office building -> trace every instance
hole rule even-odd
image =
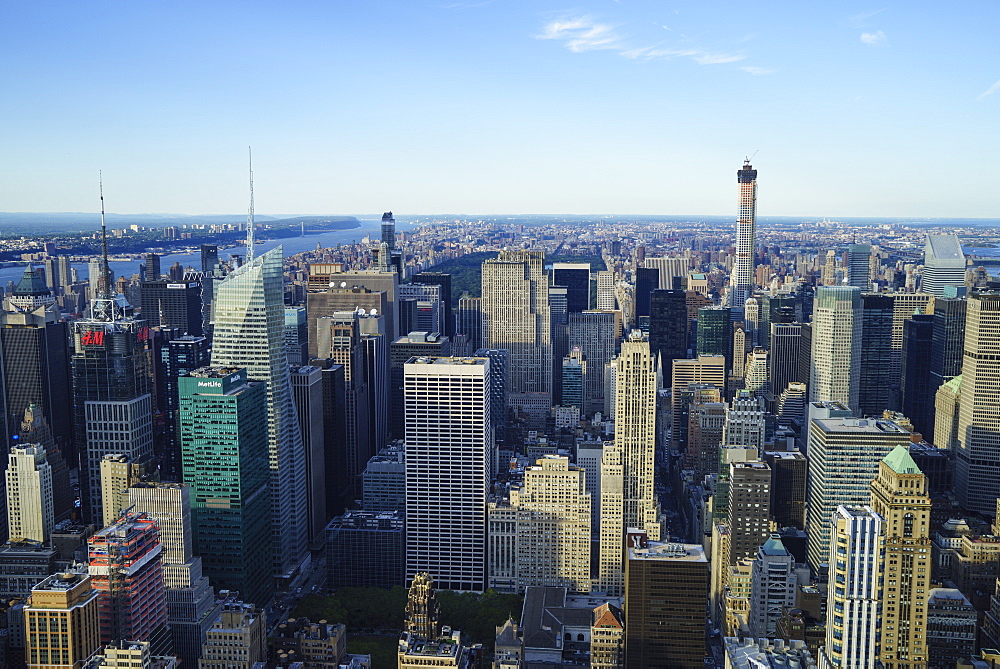
[[[140,284],[140,298],[141,314],[149,326],[176,329],[182,335],[203,336],[202,293],[201,282],[191,275],[179,281],[173,279],[145,281]]]
[[[741,559],[754,557],[770,535],[770,518],[771,472],[767,464],[759,461],[729,462],[728,525],[730,533],[730,564],[734,564]]]
[[[438,332],[442,334],[445,330],[445,314],[441,286],[436,284],[423,284],[415,282],[408,284],[399,284],[398,289],[400,316],[399,325],[401,335],[413,331]]]
[[[616,606],[610,603],[605,603],[593,609],[593,622],[591,626],[590,642],[591,648],[591,669],[623,669],[625,658],[624,612]]]
[[[322,370],[319,366],[303,365],[290,367],[290,376],[295,406],[302,437],[302,443],[305,450],[306,467],[307,509],[308,513],[307,522],[309,546],[314,550],[322,544],[324,528],[328,520],[326,513],[326,461],[323,414],[323,381]]]
[[[362,476],[362,507],[365,511],[378,513],[401,510],[405,508],[406,491],[405,480],[405,446],[400,442],[386,447],[368,461]]]
[[[216,287],[214,302],[212,365],[217,367],[246,368],[246,375],[240,378],[266,383],[267,399],[267,429],[274,574],[283,578],[291,578],[308,558],[308,511],[306,479],[306,459],[294,404],[283,338],[284,320],[282,254],[280,246],[249,261],[229,274]],[[222,378],[215,378],[211,383],[229,386]]]
[[[222,607],[217,619],[207,633],[201,657],[198,661],[198,669],[251,669],[259,663],[264,664],[268,658],[267,645],[266,619],[263,612],[252,605],[238,601],[227,601]]]
[[[315,319],[340,311],[347,311],[363,308],[370,313],[372,308],[385,317],[386,335],[390,341],[401,335],[398,303],[400,276],[397,272],[385,267],[378,269],[343,271],[336,265],[321,265],[310,265],[310,284],[311,288],[307,298],[307,314],[309,323],[310,357],[317,357],[312,344]],[[315,278],[323,281],[313,282],[313,272],[317,272]]]
[[[935,297],[933,309],[933,323],[931,359],[930,363],[932,392],[936,390],[940,385],[961,374],[968,300],[964,297]]]
[[[90,575],[78,573],[57,573],[46,578],[34,587],[23,611],[26,646],[26,661],[29,668],[78,669],[102,646],[99,618],[98,592],[92,587]]]
[[[363,312],[367,314],[386,315],[390,307],[390,300],[385,291],[374,291],[363,286],[351,286],[345,281],[335,282],[323,292],[308,292],[307,297],[308,350],[310,358],[323,358],[322,345],[318,342],[319,331],[316,326],[318,320],[338,313]],[[388,279],[381,277],[375,277],[386,283]],[[384,287],[395,289],[394,283]],[[394,300],[391,304],[398,309],[398,304]],[[388,273],[395,277],[396,273]]]
[[[163,415],[163,449],[155,454],[163,478],[167,480],[179,480],[181,476],[181,449],[178,431],[179,409],[178,378],[193,370],[210,365],[211,340],[206,336],[197,337],[189,335],[170,337],[159,349],[159,358],[156,370],[157,391],[159,408]]]
[[[692,397],[687,407],[687,427],[686,448],[684,448],[684,466],[694,471],[694,480],[700,482],[709,474],[717,474],[719,470],[720,450],[724,432],[728,407],[721,399],[719,389],[710,385],[704,387],[690,386]],[[684,443],[682,438],[678,443]]]
[[[863,291],[867,291],[871,288],[870,273],[870,261],[872,248],[870,244],[850,244],[847,249],[847,270],[846,285],[856,287]]]
[[[568,347],[580,347],[587,359],[589,373],[585,379],[585,401],[584,413],[588,415],[604,410],[605,397],[604,376],[603,371],[608,363],[615,357],[621,329],[619,314],[613,311],[590,310],[579,313],[569,313],[569,328]]]
[[[590,286],[591,280],[590,273],[591,269],[589,263],[572,263],[558,262],[552,264],[552,284],[556,286],[562,286],[567,288],[567,296],[568,312],[577,313],[590,309]]]
[[[405,414],[403,391],[403,366],[410,358],[430,356],[437,357],[447,357],[452,354],[450,338],[436,331],[414,331],[398,338],[389,345],[389,361],[391,394],[390,398],[391,410],[390,435],[396,439],[401,439],[405,432],[404,418]]]
[[[405,585],[405,549],[404,514],[401,510],[381,511],[375,512],[371,511],[347,510],[343,515],[333,518],[325,529],[326,535],[325,553],[326,559],[327,587],[333,590],[345,587],[375,587],[388,589]]]
[[[860,290],[852,286],[822,286],[817,289],[814,305],[811,338],[811,362],[809,386],[810,400],[816,402],[840,402],[857,412],[859,406],[859,376],[857,371],[861,360],[861,344],[862,322]]]
[[[733,335],[731,307],[711,306],[699,308],[697,318],[696,351],[697,355],[725,356],[728,362],[732,359],[732,333]]]
[[[931,590],[932,560],[930,525],[931,502],[926,490],[926,478],[914,462],[906,445],[898,445],[879,463],[878,474],[871,484],[871,507],[883,520],[885,532],[882,573],[884,585],[881,591],[880,622],[880,659],[883,666],[898,669],[916,669],[927,666],[928,658],[927,634],[928,620],[927,598]]]
[[[729,290],[729,305],[738,308],[743,306],[747,299],[752,296],[755,286],[756,255],[755,240],[756,198],[756,185],[757,173],[747,158],[742,168],[737,173],[739,188],[739,207],[736,228],[736,250]]]
[[[960,505],[968,511],[991,515],[996,511],[995,501],[1000,483],[1000,471],[995,464],[1000,458],[1000,446],[995,437],[1000,428],[1000,385],[996,378],[996,356],[1000,348],[1000,293],[974,293],[969,299],[966,324],[961,389],[958,414],[955,479],[955,493]]]
[[[0,546],[0,600],[26,599],[33,587],[56,571],[58,552],[56,548],[38,541],[12,539]]]
[[[726,385],[726,358],[721,355],[700,355],[694,359],[674,360],[671,375],[672,401],[672,409],[675,425],[681,408],[681,398],[684,390],[691,384],[711,384],[720,389],[724,389]]]
[[[456,320],[456,335],[464,338],[465,349],[461,351],[456,350],[454,353],[468,354],[477,350],[483,346],[483,327],[482,298],[469,296],[466,292],[459,299],[455,316]]]
[[[634,326],[648,332],[648,319],[650,312],[650,294],[659,287],[659,273],[658,269],[637,266],[634,272],[634,290],[633,294],[634,304]]]
[[[800,355],[803,324],[798,323],[770,323],[770,348],[769,383],[771,391],[778,397],[787,387],[789,383],[807,383],[809,379],[800,375]]]
[[[180,378],[180,427],[184,479],[190,486],[190,503],[194,536],[194,552],[202,557],[204,573],[217,589],[238,590],[246,600],[264,605],[270,598],[272,587],[267,568],[269,551],[273,551],[271,521],[267,463],[267,412],[265,384],[248,380],[246,370],[208,366]]]
[[[530,423],[538,424],[547,417],[552,401],[552,378],[553,360],[548,283],[543,271],[544,251],[501,251],[497,258],[484,260],[482,272],[482,306],[483,346],[489,348],[502,348],[510,351],[510,386],[508,399],[511,408],[527,416]]]
[[[978,613],[962,592],[954,588],[932,588],[927,599],[927,641],[929,666],[934,667],[940,666],[945,667],[954,665],[959,658],[966,658],[974,656],[978,629]],[[985,647],[996,648],[996,640],[987,636]],[[987,622],[985,626],[988,635],[990,614],[987,614]]]
[[[688,354],[689,322],[686,304],[686,292],[682,290],[670,290],[660,289],[652,292],[650,299],[649,343],[654,357],[658,358],[664,378],[670,378],[673,360],[686,358]]]
[[[898,408],[900,381],[898,374],[894,374],[894,352],[892,348],[892,333],[894,318],[894,296],[885,294],[862,294],[861,299],[862,304],[861,347],[860,365],[857,373],[858,379],[859,406],[854,407],[860,416],[879,416],[885,410]]]
[[[799,451],[767,451],[763,453],[763,458],[770,468],[772,473],[771,492],[771,512],[778,528],[794,527],[800,529],[805,529],[807,489],[807,460]]]
[[[497,463],[492,431],[489,380],[489,358],[415,358],[404,365],[404,386],[406,410],[406,573],[409,580],[418,572],[428,572],[446,589],[479,591],[483,589],[486,578],[485,554],[487,497]]]
[[[616,307],[616,287],[617,280],[614,271],[605,270],[597,272],[597,299],[596,308],[599,310],[613,311]]]
[[[429,573],[421,572],[413,575],[412,581],[409,587],[405,612],[404,632],[426,640],[436,639],[441,635],[440,612],[440,607],[436,596],[435,581]]]
[[[306,364],[309,358],[308,349],[308,325],[305,306],[284,306],[284,326],[283,335],[288,363],[291,367],[300,366]]]
[[[160,530],[160,541],[162,548],[162,561],[167,607],[168,626],[170,630],[173,654],[183,662],[195,663],[200,656],[206,633],[218,611],[214,592],[207,577],[203,575],[202,557],[194,555],[193,524],[191,516],[189,486],[181,483],[139,482],[131,486],[127,492],[131,512],[145,514],[154,521]]]
[[[9,536],[13,538],[48,543],[54,523],[54,511],[51,467],[46,460],[46,453],[43,446],[32,444],[21,445],[10,448],[5,475],[6,480],[7,514]]]
[[[701,545],[647,542],[639,538],[637,545],[628,547],[625,575],[625,667],[629,669],[645,669],[650,667],[703,668],[706,651],[706,635],[705,612],[708,606],[709,564]]]
[[[957,450],[958,438],[959,415],[962,381],[962,376],[960,375],[940,385],[935,394],[935,424],[933,442],[938,448],[945,448],[953,451]]]
[[[623,504],[623,521],[626,528],[639,528],[655,541],[660,539],[659,507],[654,488],[656,440],[657,436],[656,405],[659,371],[648,342],[638,331],[634,330],[622,345],[621,353],[616,360],[616,377],[615,444],[621,449],[623,460],[624,493]]]
[[[413,275],[412,282],[425,285],[435,285],[440,287],[440,298],[442,310],[442,321],[444,325],[442,334],[452,339],[455,334],[455,320],[453,311],[452,284],[452,276],[446,273],[426,271]]]
[[[823,648],[823,666],[836,667],[875,667],[878,660],[878,642],[880,629],[884,630],[880,621],[879,598],[882,581],[882,564],[881,556],[884,540],[883,519],[868,506],[838,506],[830,517],[830,551],[825,559],[829,560],[831,591],[829,598],[826,642]]]
[[[99,530],[88,538],[88,569],[93,587],[99,594],[100,626],[101,644],[119,640],[147,641],[152,643],[158,652],[169,646],[166,597],[162,566],[162,546],[159,540],[159,530],[155,522],[144,514],[126,514],[115,524]]]
[[[102,519],[102,526],[108,526],[113,524],[120,518],[123,511],[129,507],[128,488],[142,480],[157,478],[155,462],[151,459],[135,461],[123,454],[110,454],[101,459],[100,466],[102,505],[104,512]]]
[[[621,596],[624,592],[624,577],[623,562],[625,533],[626,527],[624,523],[624,466],[621,446],[612,441],[605,443],[600,464],[600,497],[598,579],[595,589],[613,596]]]
[[[591,494],[586,490],[585,473],[581,468],[570,465],[568,457],[549,455],[537,460],[536,465],[525,469],[523,483],[510,489],[509,500],[490,503],[490,559],[491,588],[495,563],[510,561],[510,568],[502,571],[512,572],[513,590],[519,593],[532,586],[560,586],[574,592],[590,592]],[[495,520],[499,515],[506,525],[513,519],[513,533],[506,527],[494,534]]]
[[[3,411],[0,417],[0,428],[5,436],[14,434],[28,406],[35,405],[49,417],[54,443],[65,457],[75,462],[72,413],[65,408],[71,406],[69,369],[68,324],[61,321],[60,311],[50,292],[28,266],[11,294],[5,299],[0,316],[0,370],[2,374],[2,393]]]
[[[577,407],[579,413],[585,405],[585,381],[588,371],[587,361],[581,349],[574,347],[562,360],[561,374],[562,380],[562,392],[561,405],[568,407]]]
[[[147,321],[133,317],[132,308],[123,296],[99,290],[91,306],[91,316],[72,322],[72,352],[71,365],[74,418],[76,429],[76,445],[80,455],[80,479],[84,516],[97,524],[104,518],[100,481],[100,462],[105,455],[119,453],[139,462],[153,456],[153,409],[151,360],[148,348],[149,330]],[[99,288],[109,284],[106,259],[98,268],[105,278],[95,281]]]
[[[814,418],[810,421],[808,440],[809,485],[807,509],[807,528],[809,533],[808,560],[813,569],[818,571],[827,558],[830,550],[830,526],[828,520],[838,506],[855,506],[867,503],[870,499],[868,485],[877,475],[879,461],[897,446],[907,446],[910,440],[910,432],[889,420],[834,417],[830,418]],[[845,410],[841,405],[832,405],[833,410]]]
[[[753,636],[759,638],[775,638],[777,634],[777,625],[784,611],[795,607],[796,603],[797,577],[795,571],[795,559],[782,542],[779,534],[771,534],[764,544],[758,548],[752,568],[752,579],[749,614],[749,625]]]
[[[643,264],[647,268],[653,268],[657,270],[659,279],[657,288],[669,290],[674,288],[674,279],[680,279],[687,280],[690,267],[690,258],[682,256],[678,257],[673,257],[666,256],[662,257],[646,257]],[[683,286],[679,287],[683,290]]]
[[[901,411],[913,424],[916,431],[933,439],[934,413],[934,395],[936,388],[931,385],[931,362],[933,351],[933,315],[917,315],[904,323],[904,337],[902,354],[901,399]]]
[[[927,235],[924,256],[924,266],[921,281],[921,292],[936,296],[943,296],[945,286],[965,287],[966,260],[958,235],[949,235]]]

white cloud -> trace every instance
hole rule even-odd
[[[771,74],[775,72],[775,70],[771,69],[754,66],[744,66],[740,68],[743,71],[753,75],[764,75]]]
[[[744,54],[732,53],[711,52],[695,48],[672,48],[658,46],[636,47],[628,45],[611,24],[599,23],[587,16],[552,21],[545,25],[541,33],[536,38],[562,41],[569,51],[578,52],[594,50],[614,50],[620,55],[631,60],[651,60],[658,59],[689,58],[702,65],[724,64],[736,62],[746,58]]]
[[[873,33],[863,32],[860,37],[860,41],[865,44],[872,46],[880,45],[886,42],[887,37],[883,31],[880,30]]]
[[[570,51],[577,52],[605,49],[621,49],[620,39],[610,24],[603,24],[597,23],[588,17],[580,17],[571,19],[552,21],[544,27],[542,34],[538,35],[538,39],[552,39],[564,41],[565,45]]]
[[[849,18],[853,23],[858,25],[858,27],[866,21],[871,18],[886,11],[889,8],[882,8],[882,9],[861,13],[855,15]]]
[[[988,97],[1000,91],[1000,80],[998,80],[991,85],[991,86],[978,96],[977,95],[977,100],[983,100]]]

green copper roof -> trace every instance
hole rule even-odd
[[[15,295],[25,296],[38,295],[49,295],[49,290],[42,279],[37,275],[29,264],[25,270],[18,282],[14,291]]]
[[[902,445],[897,445],[882,461],[895,472],[901,474],[920,474],[922,473],[912,458],[907,447]]]

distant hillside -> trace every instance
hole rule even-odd
[[[100,226],[100,214],[92,212],[60,212],[44,213],[22,212],[0,212],[0,235],[36,235],[85,232],[92,232]],[[118,214],[110,213],[105,216],[108,226],[112,228],[136,225],[152,228],[179,227],[186,225],[237,224],[246,222],[246,214],[220,215],[139,214]],[[283,226],[298,225],[305,221],[307,225],[329,230],[350,229],[360,226],[360,222],[352,216],[310,216],[290,217],[286,215],[255,215],[255,222],[271,226],[278,224]]]

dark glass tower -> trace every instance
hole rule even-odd
[[[159,410],[163,412],[163,438],[162,445],[158,447],[157,456],[160,466],[162,479],[172,481],[181,480],[181,452],[178,428],[179,410],[179,393],[178,378],[194,370],[208,365],[210,361],[210,351],[209,340],[202,336],[184,335],[170,338],[161,344],[158,351],[156,378]]]
[[[381,222],[381,239],[382,243],[386,244],[390,253],[395,249],[395,221],[392,212],[390,211],[383,214]]]
[[[453,338],[455,333],[455,323],[453,315],[452,296],[452,275],[447,273],[435,272],[421,272],[413,276],[413,283],[429,285],[436,285],[440,286],[440,297],[445,316],[445,330],[444,334],[450,338]],[[400,331],[400,335],[408,334]]]
[[[733,346],[732,341],[731,308],[727,307],[702,307],[698,309],[697,328],[696,355],[721,355],[726,357],[727,364],[731,364]]]
[[[650,313],[649,342],[652,354],[659,357],[663,378],[671,379],[673,359],[687,358],[688,348],[688,326],[689,320],[687,315],[686,294],[685,290],[669,290],[659,289],[652,292],[650,298]]]
[[[568,312],[577,313],[590,309],[590,263],[553,263],[553,285],[565,286],[567,291]]]
[[[933,315],[915,315],[909,320],[903,322],[902,374],[902,412],[913,424],[915,429],[929,439],[933,438],[935,404],[934,399],[935,388],[931,388],[931,366],[933,343]]]
[[[169,327],[181,330],[185,334],[199,336],[203,335],[203,307],[200,281],[154,280],[141,283],[140,292],[141,315],[150,327]]]
[[[864,294],[861,296],[862,308],[861,351],[859,377],[859,397],[858,416],[881,416],[884,410],[897,408],[892,406],[895,395],[894,390],[899,388],[899,379],[892,378],[892,338],[894,303],[892,296],[876,294]]]
[[[69,368],[68,325],[60,319],[59,309],[45,284],[29,267],[25,271],[14,291],[4,302],[4,308],[0,316],[0,355],[3,390],[3,412],[1,425],[5,447],[10,444],[10,437],[16,433],[27,408],[33,404],[47,416],[55,444],[71,462],[75,461],[72,418],[67,409],[71,402]]]
[[[653,290],[657,289],[659,285],[659,270],[655,268],[640,267],[636,269],[635,290],[635,316],[641,327],[644,320],[647,324],[650,313],[650,296]]]

